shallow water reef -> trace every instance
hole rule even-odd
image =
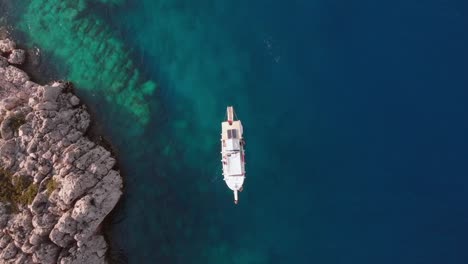
[[[91,6],[96,3],[114,5],[121,3],[121,0],[28,0],[24,13],[20,15],[19,29],[26,33],[29,42],[36,44],[44,51],[52,55],[60,61],[63,72],[69,79],[75,83],[78,89],[87,90],[92,94],[97,93],[104,96],[107,102],[116,106],[119,110],[127,114],[141,126],[145,126],[150,118],[150,110],[146,98],[154,93],[156,89],[156,83],[151,80],[145,79],[130,58],[129,52],[123,43],[100,17],[92,12]]]
[[[107,4],[121,4],[125,1],[123,0],[91,0],[91,1]]]

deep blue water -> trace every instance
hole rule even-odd
[[[147,76],[159,81],[161,93],[150,99],[152,104],[163,105],[164,112],[153,112],[153,121],[142,136],[133,138],[112,127],[113,120],[97,116],[120,151],[121,165],[126,177],[126,196],[117,218],[122,220],[113,226],[115,247],[123,247],[130,263],[324,263],[328,264],[349,263],[468,263],[468,119],[468,33],[468,1],[370,1],[318,0],[269,1],[263,0],[217,1],[135,1],[110,9],[97,5],[96,14],[104,18],[131,50],[135,60]],[[238,206],[233,205],[232,196],[222,181],[219,160],[219,130],[226,106],[232,104],[243,121],[247,143],[247,181]]]
[[[466,32],[468,5],[461,1],[287,1],[234,1],[193,3],[185,1],[151,4],[147,1],[124,9],[124,15],[116,16],[131,45],[153,60],[143,60],[150,73],[157,74],[171,91],[173,103],[185,95],[187,106],[182,106],[180,112],[192,107],[206,114],[209,121],[214,110],[222,113],[224,105],[233,102],[245,124],[248,147],[248,179],[238,207],[232,206],[230,194],[219,181],[216,186],[207,182],[208,188],[216,188],[219,195],[203,194],[199,201],[205,203],[203,212],[213,214],[214,221],[206,225],[207,215],[187,215],[199,221],[200,237],[188,239],[188,247],[200,243],[212,248],[220,241],[228,241],[228,250],[218,253],[217,263],[468,263],[468,225],[467,134],[468,36]],[[184,23],[170,16],[182,16],[191,24],[200,25],[192,31],[173,32]],[[221,230],[213,245],[206,241],[211,226]],[[195,130],[215,136],[218,127],[201,128],[194,124]],[[129,254],[137,258],[151,247],[134,247]],[[199,106],[196,101],[203,100],[212,95],[212,105]],[[152,30],[167,30],[166,38],[158,39]],[[163,6],[173,11],[164,16],[154,10]],[[213,163],[197,159],[201,171]],[[168,41],[166,49],[153,51],[159,42]],[[185,171],[168,177],[190,177]],[[239,256],[243,254],[259,254],[258,259]],[[195,253],[191,264],[203,260]],[[168,64],[186,69],[164,69]],[[221,77],[212,73],[218,73],[209,67],[221,69]],[[172,232],[172,239],[176,244],[178,232]],[[199,63],[192,68],[184,64],[194,62]],[[186,79],[187,73],[201,76]]]

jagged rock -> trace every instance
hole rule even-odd
[[[45,134],[46,134],[54,130],[57,126],[57,122],[56,122],[52,119],[46,119],[42,120],[42,126],[40,127],[40,131]]]
[[[6,227],[7,224],[9,219],[9,215],[5,212],[6,213],[0,213],[0,229]]]
[[[67,175],[62,183],[63,187],[59,192],[60,201],[67,205],[71,204],[74,201],[97,183],[99,179],[93,174],[89,173],[85,173],[80,175],[74,172]]]
[[[64,86],[58,85],[53,85],[51,86],[44,86],[44,90],[43,94],[42,101],[45,102],[55,103],[57,100],[57,98],[62,91],[63,87]]]
[[[39,166],[38,171],[40,174],[44,175],[44,176],[48,174],[52,169],[50,166],[51,165],[46,164],[44,165]]]
[[[0,67],[3,68],[9,65],[8,60],[5,58],[0,56]]]
[[[8,62],[12,64],[17,64],[19,65],[24,63],[25,59],[25,51],[20,49],[15,49],[11,51],[11,53],[8,58]]]
[[[83,134],[78,131],[75,131],[71,132],[66,136],[66,140],[70,142],[76,142],[82,135]]]
[[[42,155],[42,159],[43,158],[47,160],[50,160],[52,156],[52,152],[50,150],[48,151]]]
[[[75,166],[79,169],[84,170],[88,168],[92,163],[94,161],[98,161],[111,155],[110,154],[110,153],[103,148],[98,146],[90,151],[83,155],[75,161]]]
[[[114,170],[115,160],[108,151],[92,142],[84,136],[90,124],[90,117],[84,105],[80,105],[80,99],[69,92],[64,83],[56,82],[42,86],[31,81],[25,72],[9,64],[20,64],[24,59],[24,52],[15,48],[15,44],[9,40],[0,40],[0,50],[4,56],[9,56],[8,60],[0,55],[0,168],[8,171],[15,177],[19,176],[35,185],[30,191],[27,205],[19,204],[15,207],[0,203],[0,263],[105,263],[106,243],[100,232],[99,226],[115,205],[121,196],[122,181],[118,172]]]
[[[17,254],[18,250],[18,248],[13,244],[15,243],[11,243],[5,248],[4,248],[0,254],[0,259],[7,260],[11,259],[12,258]]]
[[[77,229],[76,222],[71,216],[72,213],[71,210],[62,215],[62,216],[57,223],[54,228],[55,229],[59,230],[60,232],[67,233],[72,235],[76,233]]]
[[[15,257],[16,259],[17,260],[13,263],[16,264],[28,264],[32,263],[32,257],[30,255],[24,254],[19,254]]]
[[[38,246],[38,249],[34,252],[33,257],[33,261],[37,263],[56,263],[57,259],[60,249],[58,246],[52,243],[43,243]]]
[[[69,211],[63,215],[62,216],[54,227],[50,233],[49,237],[51,241],[60,246],[65,248],[75,241],[73,237],[77,230],[76,221],[72,218],[71,217],[71,212]]]
[[[31,212],[37,215],[40,214],[44,213],[48,205],[48,198],[46,194],[42,193],[38,193],[32,202],[31,207],[30,205]]]
[[[37,249],[37,245],[33,245],[28,241],[26,241],[22,244],[21,248],[21,252],[24,253],[29,254],[33,254]],[[31,235],[30,240],[31,238],[34,235]],[[42,240],[41,242],[43,242]]]
[[[33,135],[33,131],[31,125],[27,123],[21,126],[20,126],[18,130],[19,136],[20,137],[25,139],[25,142],[27,142],[31,140]]]
[[[107,247],[104,238],[101,236],[95,236],[91,239],[84,242],[81,242],[70,250],[71,256],[65,257],[60,260],[59,264],[80,264],[84,263],[91,264],[98,264],[105,263],[105,254]]]
[[[67,136],[71,129],[71,126],[66,124],[60,124],[55,128],[59,131],[61,138],[59,139],[63,139],[66,135]]]
[[[116,171],[112,171],[104,177],[93,189],[90,193],[79,200],[76,203],[71,216],[78,222],[78,229],[80,230],[75,237],[78,241],[86,239],[96,232],[96,230],[104,218],[112,209],[119,199],[121,194],[120,192],[108,192],[115,189],[119,190],[122,186],[122,181],[119,175]]]
[[[80,101],[79,98],[73,95],[70,99],[70,102],[72,106],[76,106],[79,105]]]
[[[18,214],[17,214],[10,220],[8,229],[9,233],[17,246],[17,247],[21,248],[24,242],[28,240],[27,236],[30,234],[33,228],[32,223],[32,217],[31,213],[27,210],[23,210],[23,211]]]
[[[4,81],[8,82],[16,86],[20,86],[27,82],[29,80],[29,76],[23,71],[17,68],[10,65],[11,66],[6,67],[3,73],[3,76],[0,75],[0,78],[4,78]]]
[[[39,183],[47,176],[43,174],[38,172],[33,172],[33,175],[32,173],[34,183],[38,184]]]
[[[11,139],[13,137],[14,129],[13,130],[15,122],[17,122],[17,116],[13,114],[8,114],[3,121],[0,126],[0,131],[1,137],[5,140]]]
[[[39,143],[37,138],[36,137],[32,139],[28,145],[26,150],[28,154],[29,153],[34,153],[37,149],[37,147],[38,143]]]
[[[53,229],[50,234],[49,237],[55,244],[61,247],[66,248],[74,242],[76,242],[73,237],[70,234],[62,232],[57,229]]]
[[[0,160],[3,164],[4,169],[8,169],[10,168],[14,165],[16,161],[17,145],[15,141],[13,140],[8,140],[1,144],[0,145]]]
[[[10,97],[2,100],[2,105],[5,110],[11,110],[17,107],[20,103],[20,99],[16,97]]]
[[[9,210],[8,210],[7,206],[2,203],[0,203],[0,229],[5,228],[7,224],[9,219],[9,213],[8,215]]]
[[[29,97],[27,93],[22,91],[20,91],[16,93],[16,97],[22,100],[27,100]]]
[[[16,47],[16,43],[9,39],[3,39],[1,40],[0,41],[0,51],[4,53],[12,52]]]
[[[90,117],[88,113],[88,112],[85,111],[84,108],[79,108],[76,113],[75,117],[77,120],[77,122],[76,129],[84,133],[88,128],[90,123]]]
[[[29,243],[32,245],[38,245],[46,240],[47,237],[43,234],[40,229],[34,229],[32,233],[29,238]]]
[[[5,249],[12,240],[10,236],[9,235],[2,232],[2,237],[0,239],[0,247],[1,249]]]
[[[37,110],[56,111],[58,108],[57,104],[52,102],[46,101],[47,102],[37,104],[36,107]]]
[[[43,214],[38,214],[33,216],[32,224],[36,231],[43,235],[46,235],[50,233],[54,226],[57,222],[58,218],[54,215],[49,213],[45,213]]]
[[[28,156],[23,164],[23,166],[28,174],[28,175],[32,175],[34,174],[34,170],[36,167],[37,161],[30,156]]]

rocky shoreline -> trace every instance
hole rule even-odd
[[[0,263],[107,263],[106,254],[108,246],[102,234],[101,225],[104,219],[113,209],[122,195],[122,179],[115,167],[116,161],[108,150],[90,140],[86,135],[90,122],[90,116],[78,97],[71,93],[71,83],[56,82],[46,85],[40,85],[31,81],[25,72],[14,66],[23,64],[25,57],[25,51],[16,48],[16,43],[6,38],[0,42],[0,198]]]

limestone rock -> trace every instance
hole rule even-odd
[[[12,241],[11,237],[7,234],[3,232],[0,234],[2,235],[0,239],[0,247],[2,250],[6,248],[10,243]]]
[[[0,68],[3,68],[9,65],[8,60],[5,58],[0,56]]]
[[[37,263],[56,263],[56,262],[60,249],[58,246],[52,243],[43,243],[38,246],[38,249],[34,252],[33,257],[33,261]]]
[[[30,209],[33,214],[37,215],[45,213],[48,206],[48,198],[46,194],[42,193],[38,193],[32,202]]]
[[[17,254],[19,255],[15,256],[16,262],[15,260],[14,264],[28,264],[32,263],[32,256],[25,254]]]
[[[0,202],[0,263],[105,263],[106,243],[100,232],[100,225],[116,204],[121,196],[122,180],[118,172],[113,169],[116,161],[107,150],[89,140],[85,135],[90,123],[90,116],[78,97],[70,93],[65,82],[56,82],[46,85],[41,85],[30,81],[27,73],[9,64],[21,64],[24,60],[24,51],[17,49],[12,40],[0,40],[0,167],[14,177],[21,177],[28,186],[29,197],[26,204],[18,204],[14,207]]]
[[[9,39],[3,39],[1,40],[0,41],[0,50],[2,53],[6,53],[11,52],[16,48],[16,43]]]
[[[43,94],[42,101],[45,102],[53,102],[55,103],[60,93],[62,92],[63,86],[59,84],[54,83],[54,85],[48,85],[43,87]]]
[[[17,68],[10,65],[11,66],[6,67],[2,77],[1,75],[0,78],[4,78],[4,81],[8,82],[16,86],[20,86],[29,81],[29,76],[23,71]]]
[[[16,97],[9,97],[2,100],[2,105],[4,109],[9,111],[13,109],[19,105],[20,103],[20,99]]]
[[[17,64],[19,65],[24,63],[25,59],[25,51],[20,49],[15,49],[11,51],[11,53],[8,58],[8,62],[12,64]]]
[[[73,247],[70,251],[72,253],[71,256],[65,257],[60,260],[59,264],[80,264],[84,263],[93,264],[101,264],[105,263],[105,253],[107,249],[106,242],[102,236],[93,236],[92,239],[79,243],[78,246]]]
[[[14,127],[18,121],[19,118],[21,118],[17,115],[12,114],[8,114],[0,125],[0,133],[2,138],[6,140],[10,139],[12,138],[15,131],[14,132]]]
[[[72,106],[76,106],[79,105],[80,101],[78,97],[74,96],[73,95],[70,99],[70,103]]]
[[[9,219],[9,214],[7,212],[9,211],[5,208],[6,209],[2,209],[5,207],[0,207],[0,229],[5,228],[7,224]]]
[[[96,232],[97,229],[106,215],[110,212],[119,199],[121,194],[120,192],[108,192],[111,190],[120,190],[122,186],[122,180],[116,171],[112,171],[104,177],[93,189],[90,193],[79,200],[76,203],[71,216],[78,222],[78,229],[80,230],[75,237],[78,241],[86,239]]]
[[[13,244],[15,243],[11,243],[5,248],[4,248],[0,254],[0,259],[7,260],[11,259],[12,258],[17,254],[18,250],[18,248]]]

